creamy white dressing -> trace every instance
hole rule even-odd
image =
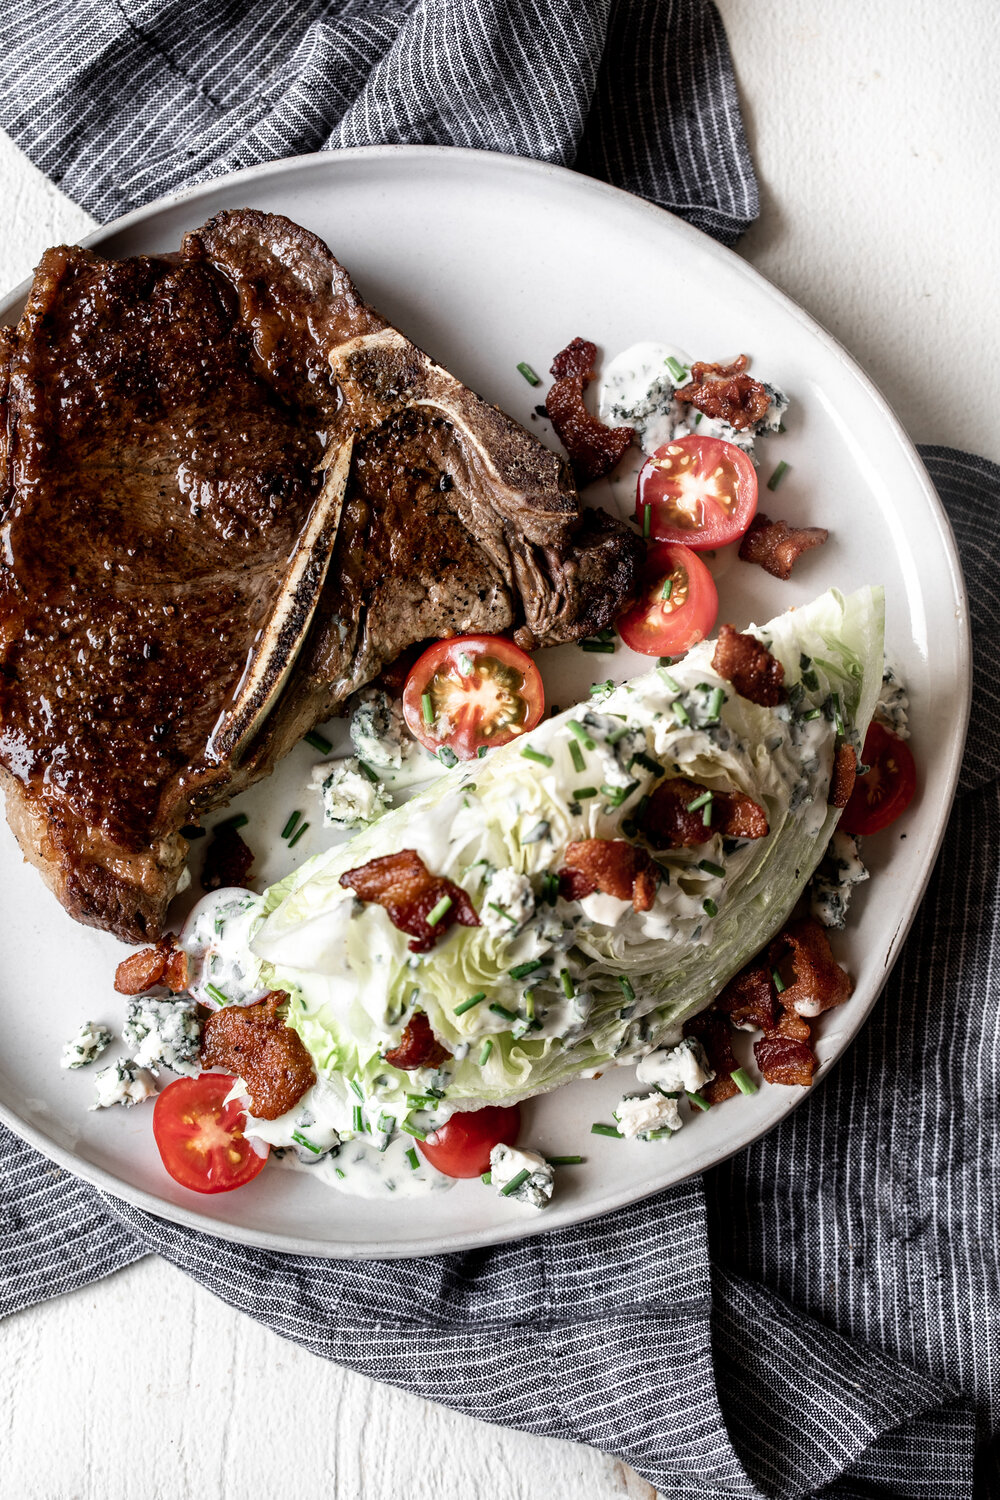
[[[262,998],[272,987],[260,977],[260,964],[250,947],[251,936],[262,919],[264,898],[242,888],[232,887],[208,893],[192,908],[180,934],[179,946],[190,958],[188,992],[200,1003],[215,1010],[225,1003],[250,1004]]]

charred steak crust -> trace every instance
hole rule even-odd
[[[0,331],[0,766],[9,819],[25,853],[74,917],[136,943],[157,939],[187,854],[180,828],[268,772],[282,754],[415,642],[464,631],[510,632],[532,645],[577,639],[611,622],[633,592],[641,544],[622,523],[581,506],[564,463],[505,415],[473,394],[368,307],[320,239],[281,216],[234,209],[186,237],[179,254],[112,261],[73,246],[45,253],[18,329]]]

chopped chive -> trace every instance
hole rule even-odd
[[[459,670],[463,676],[468,677],[472,675],[474,670],[474,662],[467,652],[463,652],[459,654],[458,662]]]
[[[363,1133],[364,1129],[364,1122],[361,1104],[353,1106],[353,1129],[355,1133]]]
[[[484,1043],[479,1055],[478,1064],[480,1067],[484,1067],[493,1051],[493,1039],[487,1039]]]
[[[349,1082],[351,1088],[359,1100],[363,1102],[364,1098],[364,1093],[357,1079],[351,1079]]]
[[[812,721],[821,717],[821,710],[818,708],[814,708],[801,715],[803,722]]]
[[[436,926],[453,906],[453,897],[446,895],[439,900],[428,914],[425,920],[428,926]]]
[[[675,357],[671,355],[666,358],[665,362],[671,374],[676,381],[682,381],[688,372],[686,368],[677,361]]]
[[[508,1197],[518,1190],[529,1177],[531,1175],[529,1169],[522,1169],[500,1189],[501,1196]]]
[[[291,813],[281,832],[281,838],[286,839],[292,834],[301,815],[300,811],[297,810]]]
[[[686,805],[686,811],[691,812],[697,811],[712,803],[714,795],[710,790],[699,795]]]
[[[518,363],[516,367],[518,371],[529,384],[534,387],[538,386],[541,382],[539,377],[528,363],[523,361]]]
[[[486,997],[485,992],[477,992],[454,1008],[453,1013],[457,1016],[461,1015],[482,1002]]]
[[[548,821],[542,820],[531,829],[521,840],[522,844],[531,844],[543,840],[547,835],[549,831],[550,825]]]
[[[236,831],[246,826],[250,820],[248,816],[245,812],[240,812],[225,819],[214,825],[213,833],[217,833],[223,830],[230,829]]]
[[[613,654],[616,648],[613,641],[604,641],[592,639],[585,639],[580,642],[581,648],[584,652],[603,654]]]
[[[442,764],[449,768],[457,764],[458,760],[456,753],[452,750],[450,746],[443,745],[438,752],[438,758]]]
[[[682,703],[676,700],[672,705],[673,711],[678,723],[685,727],[690,727],[691,723],[690,716]]]
[[[408,1115],[401,1128],[404,1132],[417,1139],[423,1141],[427,1140],[428,1136],[428,1132],[424,1131],[421,1127],[414,1124]]]
[[[345,1179],[346,1174],[339,1167],[335,1167],[335,1173],[341,1180]]]
[[[657,670],[661,679],[670,691],[677,693],[681,692],[680,684],[676,680],[663,666],[658,666]]]
[[[778,464],[767,482],[767,488],[771,491],[776,490],[789,466],[786,461],[782,460]]]
[[[375,771],[363,760],[359,760],[359,769],[368,781],[374,784],[378,781],[378,777]]]
[[[568,730],[574,737],[586,750],[591,751],[595,749],[595,742],[590,736],[582,725],[575,718],[568,721],[566,726]]]
[[[819,680],[815,671],[810,668],[802,671],[801,680],[803,686],[810,691],[818,691],[819,687]]]
[[[786,986],[778,970],[774,969],[772,972],[772,977],[775,988],[779,995],[786,990]]]
[[[651,532],[651,505],[647,502],[643,508],[643,513],[642,534],[644,539],[649,539]]]
[[[488,1008],[493,1013],[512,1023],[517,1021],[518,1017],[516,1013],[511,1011],[498,1002],[491,1002]]]
[[[517,926],[517,919],[496,902],[487,902],[488,908],[494,910],[514,926]]]
[[[516,980],[519,980],[545,966],[541,959],[534,959],[515,966],[509,971],[510,977]]]
[[[589,785],[588,787],[579,788],[574,790],[571,795],[578,802],[594,798],[598,795],[598,789]]]
[[[586,763],[582,748],[575,738],[570,743],[569,749],[575,770],[579,773],[585,771]]]
[[[629,770],[636,762],[644,769],[654,776],[660,776],[665,774],[664,769],[657,761],[644,752],[639,752],[633,756],[629,764]]]
[[[416,1171],[419,1167],[419,1160],[415,1148],[411,1147],[405,1153],[405,1157],[412,1171]]]
[[[599,1122],[594,1122],[591,1127],[591,1133],[616,1138],[621,1138],[620,1132],[616,1126]]]
[[[292,837],[288,840],[288,849],[294,848],[297,843],[308,829],[311,824],[307,821],[302,823]]]
[[[668,1138],[677,1133],[676,1130],[667,1127],[663,1127],[646,1132],[645,1139],[649,1141],[659,1140]]]
[[[305,742],[320,753],[325,755],[329,754],[332,749],[332,744],[326,738],[315,731],[311,731],[303,737]]]
[[[638,788],[639,783],[633,780],[626,787],[614,787],[606,783],[601,784],[600,792],[605,796],[613,807],[620,807]]]
[[[485,1185],[492,1185],[492,1175],[490,1171],[481,1174],[481,1182]]]
[[[564,1156],[550,1156],[546,1158],[549,1165],[556,1166],[576,1165],[584,1163],[584,1158],[580,1155],[566,1155]]]
[[[535,994],[532,989],[527,989],[524,994],[525,1010],[525,1016],[528,1021],[534,1021],[535,1017],[536,1001]]]
[[[553,766],[553,757],[547,754],[534,749],[531,745],[522,748],[521,752],[521,756],[542,765],[549,767]]]
[[[594,696],[601,693],[609,693],[614,689],[615,685],[614,680],[609,678],[599,683],[592,684],[588,691],[590,696]]]
[[[563,968],[560,973],[560,980],[564,995],[568,998],[573,998],[576,992],[572,979],[567,968]]]
[[[547,904],[554,905],[559,893],[559,884],[558,875],[553,872],[545,872],[542,878],[542,895]]]
[[[626,976],[619,976],[619,983],[624,995],[629,1002],[635,1001],[635,992],[633,986]]]
[[[381,1113],[378,1120],[378,1129],[386,1138],[385,1143],[380,1149],[385,1151],[396,1124],[396,1117],[385,1113]]]
[[[699,868],[706,873],[721,879],[725,877],[726,872],[724,867],[707,860],[701,860],[699,863]]]
[[[720,716],[722,706],[725,701],[725,693],[721,687],[717,687],[712,690],[707,707],[709,717],[713,722],[718,720]]]
[[[205,985],[206,993],[210,995],[219,1005],[227,1005],[229,1002],[229,997],[218,987],[210,982]]]
[[[408,1093],[406,1096],[406,1101],[410,1109],[434,1109],[437,1105],[438,1101],[438,1097],[430,1093]]]
[[[710,898],[706,898],[702,903],[704,912],[711,918],[715,918],[718,913],[718,907],[715,901]]]
[[[435,717],[432,698],[430,692],[424,692],[421,697],[421,708],[423,720],[425,724],[429,725],[433,724]]]
[[[673,578],[671,574],[664,581],[661,591],[661,599],[664,601],[669,601],[671,597],[673,586]]]
[[[736,1085],[740,1092],[746,1095],[754,1095],[758,1090],[759,1086],[744,1069],[738,1068],[732,1072],[731,1076],[732,1080]]]
[[[477,758],[481,759],[484,758],[487,753],[489,746],[483,745],[478,748],[477,753]]]
[[[699,1093],[688,1091],[686,1095],[692,1106],[703,1112],[707,1112],[711,1107],[711,1103]]]

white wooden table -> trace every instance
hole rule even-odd
[[[718,0],[729,33],[762,191],[762,218],[741,244],[741,252],[830,328],[874,376],[916,440],[970,448],[1000,462],[1000,428],[996,416],[1000,307],[994,264],[1000,237],[1000,138],[995,128],[992,82],[1000,73],[1000,33],[984,0],[878,0],[874,6],[817,7],[812,0]],[[653,1498],[653,1491],[622,1464],[588,1449],[484,1426],[320,1361],[223,1306],[164,1263],[148,1259],[103,1283],[0,1324],[0,1408],[5,1412],[1,1490],[22,1500],[282,1500],[294,1494],[305,1500],[524,1500]],[[26,277],[44,247],[87,233],[92,222],[0,137],[0,200],[4,204],[0,287]]]

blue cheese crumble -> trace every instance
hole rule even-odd
[[[140,994],[129,1001],[126,1021],[122,1033],[124,1042],[132,1051],[132,1061],[137,1067],[158,1073],[163,1067],[180,1074],[193,1075],[199,1072],[199,1053],[201,1030],[194,1001],[189,999],[170,999]]]
[[[552,1198],[554,1186],[554,1169],[540,1154],[499,1143],[491,1150],[490,1161],[491,1184],[499,1195],[537,1209],[543,1209]]]
[[[494,871],[486,887],[483,903],[480,912],[481,923],[492,936],[502,938],[511,936],[520,930],[535,912],[535,902],[530,878],[507,867]]]
[[[326,826],[345,828],[366,827],[378,820],[391,807],[391,799],[382,781],[369,779],[362,769],[359,760],[350,757],[340,760],[323,762],[315,766],[308,789],[321,792],[323,808],[323,821]]]
[[[715,1073],[710,1067],[702,1044],[696,1038],[689,1038],[670,1049],[658,1049],[647,1054],[637,1065],[636,1076],[639,1083],[651,1085],[665,1092],[696,1092],[715,1079]]]
[[[120,1059],[116,1063],[98,1072],[95,1078],[97,1101],[90,1107],[92,1111],[117,1105],[131,1107],[155,1095],[158,1089],[151,1074],[131,1061]]]
[[[909,739],[908,719],[909,699],[902,679],[892,666],[887,663],[885,665],[881,690],[874,711],[874,718],[902,739]]]
[[[620,1134],[626,1138],[650,1138],[650,1132],[666,1129],[672,1132],[680,1129],[683,1123],[679,1111],[677,1100],[667,1094],[653,1092],[645,1096],[622,1098],[614,1112]]]
[[[369,688],[357,694],[349,728],[350,737],[355,754],[359,759],[379,768],[398,770],[414,748],[415,743],[408,734],[400,705],[381,689]]]
[[[88,1021],[82,1025],[76,1035],[64,1045],[60,1059],[60,1066],[64,1069],[76,1069],[89,1065],[99,1057],[111,1042],[112,1034],[110,1029],[98,1023]]]
[[[842,931],[846,924],[846,915],[854,887],[868,880],[869,873],[860,856],[860,842],[855,836],[838,830],[834,832],[827,850],[810,883],[810,913],[825,927]]]

